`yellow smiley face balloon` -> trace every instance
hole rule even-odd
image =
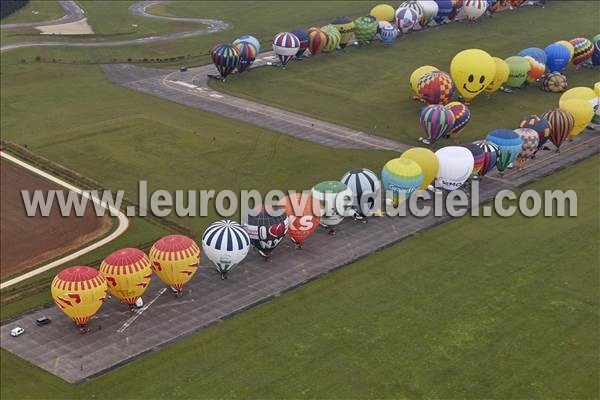
[[[493,58],[487,52],[477,49],[469,49],[460,52],[454,57],[451,63],[450,68],[451,75],[459,92],[466,101],[469,101],[483,91],[493,80],[496,74],[496,64]]]

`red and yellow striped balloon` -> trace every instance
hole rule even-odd
[[[180,293],[182,288],[193,276],[196,272],[199,265],[200,254],[200,250],[198,246],[191,238],[181,235],[168,235],[157,241],[152,247],[149,254],[151,263],[151,267],[160,279]]]
[[[143,295],[149,284],[152,274],[150,259],[143,251],[133,248],[125,248],[116,251],[107,256],[102,263],[99,270],[106,280],[109,291],[123,302],[131,306],[135,303],[138,298]]]
[[[106,279],[96,269],[85,266],[73,266],[58,273],[51,284],[51,291],[54,301],[59,308],[80,327],[85,328],[90,319],[99,309],[102,305],[104,301],[107,289]]]
[[[309,40],[309,44],[308,49],[312,55],[316,55],[326,47],[329,39],[329,37],[327,33],[315,27],[308,28]]]
[[[543,116],[548,122],[550,126],[549,140],[556,146],[558,153],[562,143],[568,137],[574,126],[574,119],[572,115],[569,111],[559,108],[555,108],[545,113]]]

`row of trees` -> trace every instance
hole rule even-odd
[[[14,13],[25,6],[30,0],[0,0],[0,19],[4,18]]]

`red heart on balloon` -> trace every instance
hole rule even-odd
[[[285,225],[281,223],[278,223],[280,224],[270,226],[268,230],[270,235],[276,237],[276,238],[282,236],[285,232]]]

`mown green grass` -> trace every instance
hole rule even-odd
[[[254,189],[264,192],[273,189],[309,189],[320,180],[337,179],[357,164],[378,171],[395,153],[386,151],[339,150],[325,147],[224,118],[127,89],[109,82],[97,66],[78,66],[37,64],[3,69],[1,108],[3,117],[0,126],[3,138],[27,146],[30,150],[98,181],[108,188],[126,190],[126,197],[137,200],[138,180],[147,180],[150,189],[184,190],[193,189],[233,190]],[[205,226],[217,217],[213,214],[208,218],[186,218],[179,221],[197,232],[199,239]]]
[[[356,263],[168,347],[77,387],[70,385],[2,350],[2,398],[96,398],[111,393],[112,398],[345,398],[458,398],[473,399],[562,398],[593,399],[600,389],[598,364],[599,288],[598,208],[600,160],[597,156],[530,186],[535,190],[572,189],[578,193],[578,216],[570,218],[521,217],[459,218]]]
[[[50,20],[59,18],[66,14],[63,9],[59,4],[58,1],[48,0],[30,0],[24,7],[11,15],[1,20],[1,24],[25,23]],[[33,14],[34,10],[37,14]]]
[[[433,65],[448,72],[451,60],[458,51],[469,48],[481,48],[498,57],[505,58],[516,54],[525,47],[544,47],[557,40],[579,37],[591,37],[597,33],[600,2],[552,1],[543,9],[539,7],[526,7],[496,14],[491,18],[483,18],[475,24],[455,23],[426,31],[409,34],[389,47],[377,42],[361,48],[354,47],[331,54],[323,54],[301,62],[291,62],[287,69],[260,68],[246,74],[229,77],[225,83],[213,81],[210,85],[220,90],[374,133],[411,143],[424,134],[419,124],[419,112],[423,103],[411,101],[413,94],[408,82],[411,72],[421,65]],[[494,128],[516,128],[521,117],[527,114],[542,113],[558,105],[559,94],[546,93],[534,86],[511,93],[496,93],[489,100],[481,93],[471,104],[472,120],[461,135],[465,142],[482,138]],[[571,65],[566,73],[570,87],[592,85],[600,79],[599,72],[585,69],[576,72]],[[573,24],[564,24],[565,19],[578,22]]]
[[[373,1],[178,1],[148,8],[151,13],[170,16],[206,18],[228,21],[231,26],[229,30],[208,35],[197,36],[185,39],[139,45],[104,48],[46,47],[17,49],[12,51],[17,62],[24,59],[30,62],[38,56],[46,60],[59,59],[65,62],[126,62],[130,58],[134,60],[164,58],[191,55],[185,62],[194,64],[211,62],[208,55],[210,49],[216,44],[222,42],[229,43],[242,34],[252,34],[261,40],[264,48],[270,48],[272,38],[277,32],[298,27],[321,26],[327,24],[336,15],[348,15],[352,17],[368,14],[370,10],[377,2]],[[147,36],[139,32],[149,33],[149,36],[170,31],[183,31],[196,28],[202,25],[163,21],[131,16],[126,9],[132,1],[112,2],[83,1],[81,3],[92,26],[105,35],[128,32],[132,29],[131,23],[139,24],[138,33],[127,33],[124,38]],[[26,36],[18,37],[3,37],[4,42],[35,40],[39,38]],[[105,3],[115,4],[114,10],[104,7]],[[87,40],[80,37],[75,40]]]

